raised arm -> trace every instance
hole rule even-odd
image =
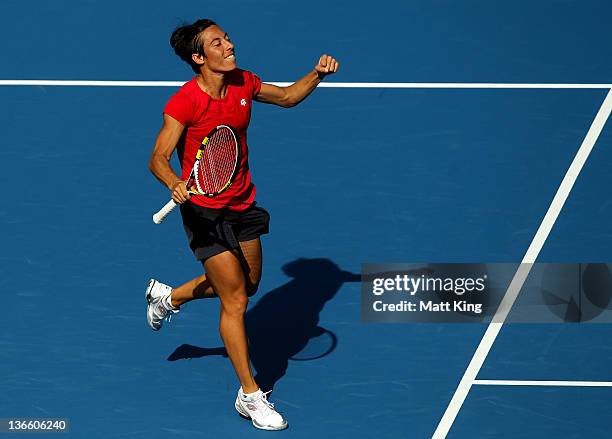
[[[279,87],[274,85],[262,83],[261,89],[255,100],[259,102],[275,104],[284,107],[291,107],[296,105],[305,99],[327,75],[337,72],[340,64],[332,57],[328,55],[322,55],[314,69],[305,76],[288,87]]]
[[[174,201],[180,204],[191,198],[184,183],[175,173],[170,165],[171,156],[176,147],[185,127],[175,119],[164,113],[163,123],[162,127],[157,137],[149,162],[149,169],[157,179],[172,191],[172,197]]]

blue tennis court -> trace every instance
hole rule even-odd
[[[208,4],[180,0],[168,3],[98,1],[26,2],[4,1],[0,21],[2,61],[0,95],[3,125],[0,277],[4,309],[0,342],[0,419],[68,418],[71,436],[81,438],[227,438],[275,434],[290,438],[490,438],[609,438],[608,412],[612,399],[612,327],[608,324],[510,324],[492,328],[485,324],[372,324],[361,321],[360,274],[364,263],[461,262],[605,262],[612,261],[611,136],[610,126],[612,55],[607,28],[612,7],[605,1],[430,1],[334,2],[323,5],[250,0]],[[201,266],[190,253],[178,214],[155,226],[150,215],[168,200],[168,191],[152,177],[146,165],[162,120],[163,106],[178,86],[146,86],[147,81],[188,81],[193,74],[173,53],[167,41],[175,25],[202,17],[215,18],[233,38],[239,66],[255,72],[266,82],[296,81],[310,70],[322,53],[334,54],[343,67],[302,104],[289,110],[255,103],[249,131],[250,164],[259,204],[271,212],[271,231],[263,238],[264,268],[259,292],[251,299],[246,318],[255,370],[275,388],[271,399],[291,424],[285,432],[264,433],[236,415],[233,404],[238,384],[219,335],[218,300],[192,301],[158,334],[146,327],[143,293],[150,276],[175,286],[201,273]],[[132,84],[44,85],[39,80],[140,81]]]

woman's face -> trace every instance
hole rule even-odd
[[[218,26],[214,25],[204,30],[201,35],[205,57],[205,63],[210,70],[217,72],[228,72],[236,69],[236,64],[234,46],[230,40],[226,32]]]

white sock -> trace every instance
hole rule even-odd
[[[257,391],[250,393],[245,393],[241,386],[241,392],[244,397],[248,398],[252,398],[256,396],[257,394],[261,392],[261,389],[258,389]]]
[[[165,299],[165,303],[169,309],[173,310],[178,309],[172,305],[172,301],[171,294],[169,294]]]

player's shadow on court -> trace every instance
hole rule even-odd
[[[333,298],[345,282],[360,282],[360,276],[340,269],[336,264],[327,259],[306,259],[302,258],[291,262],[282,267],[283,272],[292,278],[289,282],[267,293],[247,312],[246,320],[251,358],[254,367],[257,372],[256,381],[263,390],[271,390],[277,381],[285,375],[290,359],[317,359],[332,352],[336,344],[336,335],[319,326],[319,316],[326,303]]]
[[[359,282],[361,278],[359,274],[355,274],[342,270],[330,260],[321,258],[313,259],[300,258],[287,264],[282,267],[283,272],[292,278],[289,282],[265,294],[245,315],[251,360],[256,372],[256,381],[264,391],[272,389],[277,381],[285,375],[290,359],[299,360],[317,359],[332,352],[336,345],[336,337],[332,332],[318,326],[319,316],[326,303],[333,298],[345,282]],[[224,348],[201,348],[190,345],[182,345],[173,352],[167,360],[172,361],[189,358],[197,358],[209,355],[227,355]]]
[[[226,357],[228,356],[226,351],[224,347],[210,348],[203,348],[196,346],[188,344],[183,344],[176,349],[167,359],[169,361],[175,361],[183,359],[188,359],[199,358],[212,355],[218,355]]]

